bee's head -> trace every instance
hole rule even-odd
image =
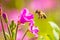
[[[35,13],[40,13],[40,11],[36,10]]]

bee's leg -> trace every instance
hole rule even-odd
[[[41,15],[40,17],[42,20],[43,16],[43,15]]]
[[[46,17],[47,16],[43,15],[44,19],[46,19]]]

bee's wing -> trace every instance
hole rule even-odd
[[[46,19],[48,17],[46,15],[42,10],[41,13],[43,16],[42,17]]]

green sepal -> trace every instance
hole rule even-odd
[[[10,37],[8,33],[6,32],[5,31],[5,35],[7,39],[8,40],[9,39],[10,40]]]
[[[8,23],[8,19],[6,17],[5,22]]]
[[[12,40],[15,40],[15,36],[16,30],[16,25],[12,19],[10,26],[11,33],[12,37]]]

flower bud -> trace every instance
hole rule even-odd
[[[0,4],[0,15],[1,17],[2,10],[2,6]]]
[[[1,7],[0,9],[0,16],[1,14]]]
[[[5,13],[2,14],[2,15],[6,23],[8,22],[7,17]]]

